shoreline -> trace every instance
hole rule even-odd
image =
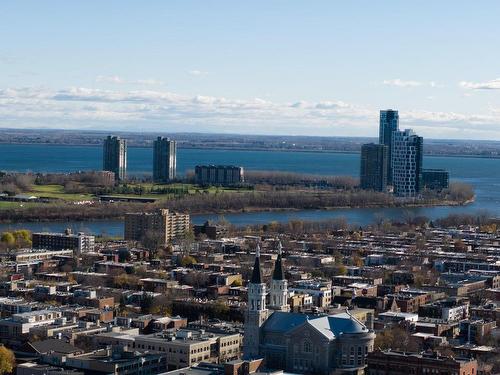
[[[241,210],[236,210],[234,209],[222,211],[206,211],[190,213],[191,216],[206,215],[216,215],[223,216],[226,214],[237,214],[273,212],[291,212],[289,213],[304,211],[330,211],[354,209],[374,209],[378,208],[382,209],[397,208],[410,208],[443,207],[461,207],[469,205],[475,202],[475,198],[473,198],[463,202],[453,201],[445,201],[429,203],[415,203],[405,204],[383,205],[349,206],[321,207],[317,208],[296,208],[292,207],[284,208],[275,208],[253,207]],[[70,221],[79,222],[93,222],[108,221],[112,220],[119,221],[125,218],[122,216],[108,216],[110,217],[98,218],[94,218],[72,219],[68,220],[60,219],[52,219],[32,220],[22,219],[14,221],[0,219],[0,224],[14,224],[18,222],[35,223],[49,223],[51,222],[62,223]]]
[[[329,149],[325,150],[309,149],[286,149],[250,147],[240,147],[220,146],[214,147],[188,146],[180,144],[179,145],[178,149],[209,150],[234,151],[241,151],[278,152],[289,152],[327,154],[360,154],[361,150],[339,150]],[[58,143],[14,142],[0,142],[0,145],[19,145],[28,146],[32,145],[45,146],[68,147],[90,147],[99,148],[103,146],[99,144],[75,143]],[[463,158],[492,159],[500,159],[500,155],[488,156],[489,155],[466,154],[442,154],[428,153],[424,152],[424,156],[429,157]],[[147,147],[143,145],[129,145],[128,148],[136,148],[149,149],[153,147]],[[53,173],[51,172],[43,172],[46,173]]]

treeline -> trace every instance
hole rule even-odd
[[[0,210],[0,221],[5,222],[28,221],[28,222],[51,221],[82,221],[108,219],[117,219],[123,217],[127,212],[148,211],[152,209],[146,205],[139,203],[98,203],[91,205],[81,205],[77,206],[68,202],[62,202],[55,204],[42,204],[33,206],[6,208]]]
[[[457,214],[450,214],[446,217],[440,218],[435,221],[438,226],[443,227],[459,227],[464,225],[479,226],[485,226],[494,224],[499,226],[500,222],[500,218],[493,218],[491,214],[486,211],[480,211],[474,214],[459,213]]]
[[[434,193],[419,199],[409,201],[396,198],[392,195],[373,191],[357,190],[294,191],[240,192],[219,192],[212,194],[194,194],[179,196],[149,204],[135,203],[97,203],[90,205],[82,205],[77,207],[70,203],[46,204],[34,206],[6,208],[0,211],[0,220],[9,221],[84,220],[118,218],[123,217],[125,213],[137,211],[150,211],[157,208],[167,208],[174,211],[187,212],[192,214],[256,211],[275,209],[324,209],[346,207],[400,207],[412,205],[453,204],[462,204],[473,198],[473,191],[465,185],[451,188],[438,194]]]
[[[10,195],[14,195],[19,193],[25,191],[29,190],[34,182],[34,176],[27,174],[8,174],[0,172],[0,193],[6,193]]]
[[[83,171],[85,172],[64,173],[60,173],[38,174],[34,175],[35,177],[34,183],[38,185],[51,185],[49,184],[65,185],[71,182],[76,183],[92,186],[99,186],[101,187],[110,186],[113,184],[113,180],[110,180],[107,172],[97,171]]]
[[[276,171],[245,171],[245,182],[251,184],[262,184],[288,186],[315,186],[332,188],[337,189],[353,189],[359,185],[359,179],[349,176],[326,176],[288,172]]]
[[[397,205],[397,201],[390,195],[382,193],[370,191],[354,190],[356,191],[339,191],[309,192],[287,191],[249,192],[239,193],[225,192],[221,192],[213,194],[202,194],[186,196],[176,199],[158,203],[159,207],[172,209],[178,211],[186,211],[196,213],[230,211],[241,211],[257,209],[318,209],[338,207],[366,207],[386,205],[390,206]]]

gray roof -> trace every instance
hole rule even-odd
[[[321,316],[293,313],[282,312],[276,311],[268,318],[263,327],[264,331],[271,332],[279,332],[286,333],[302,325],[307,324],[314,328],[329,340],[334,339],[342,334],[348,334],[365,333],[369,331],[364,325],[352,316],[346,313],[327,316]]]
[[[30,344],[36,352],[42,354],[50,352],[55,352],[57,353],[68,354],[82,351],[82,350],[62,340],[58,339],[46,339],[46,340],[31,342]]]

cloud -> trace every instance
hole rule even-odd
[[[201,76],[209,74],[207,73],[209,72],[198,70],[191,70],[187,72],[190,73],[188,74],[195,76]]]
[[[111,83],[120,84],[125,82],[121,77],[114,75],[116,76],[103,76],[101,75],[96,78],[96,82],[103,83]]]
[[[287,134],[351,136],[376,135],[378,128],[378,110],[339,100],[277,102],[259,98],[246,100],[204,95],[186,95],[160,90],[109,90],[81,87],[54,89],[34,87],[0,89],[0,123],[5,127],[32,127],[112,129],[130,130],[139,129],[146,131],[165,130],[176,131],[222,132],[261,134]],[[461,137],[500,139],[500,110],[489,107],[485,113],[468,114],[457,112],[437,112],[421,110],[400,110],[402,127],[411,127],[424,136]]]
[[[422,83],[417,81],[407,80],[395,79],[391,79],[393,80],[384,80],[383,83],[385,85],[399,87],[417,87],[422,85]]]
[[[462,88],[476,90],[496,90],[500,89],[500,78],[498,78],[490,81],[484,82],[475,82],[461,81],[459,84]]]
[[[392,80],[385,80],[382,82],[384,85],[396,87],[407,88],[418,87],[425,86],[433,88],[441,88],[445,86],[441,84],[434,81],[425,82],[412,80],[390,79]]]
[[[154,79],[145,79],[131,80],[127,80],[123,78],[116,75],[110,76],[105,76],[99,75],[101,76],[96,77],[96,82],[100,83],[117,84],[129,84],[133,85],[152,86],[159,86],[164,85],[164,82]]]

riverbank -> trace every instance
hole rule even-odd
[[[66,207],[68,210],[61,209],[60,205],[54,212],[48,206],[47,209],[35,216],[32,207],[26,210],[27,215],[22,215],[21,211],[15,217],[7,218],[0,212],[0,224],[14,224],[18,222],[38,223],[61,222],[73,221],[76,222],[96,222],[106,220],[123,220],[125,213],[129,212],[144,211],[150,211],[159,208],[152,205],[136,204],[132,205],[128,204],[126,206],[119,203],[114,203],[110,204],[106,203],[98,211],[84,209],[79,212],[79,215],[72,215],[76,208],[83,208],[72,206]],[[462,207],[474,203],[474,198],[463,201],[450,201],[452,200],[416,203],[414,202],[405,204],[401,202],[393,205],[373,204],[350,206],[322,206],[306,208],[309,210],[332,212],[339,211],[368,209],[366,210],[379,209],[409,209],[439,207]],[[211,210],[204,210],[190,211],[189,213],[194,216],[217,216],[247,214],[270,213],[288,213],[292,214],[306,210],[304,208],[296,207],[260,207],[252,206],[239,209]]]

